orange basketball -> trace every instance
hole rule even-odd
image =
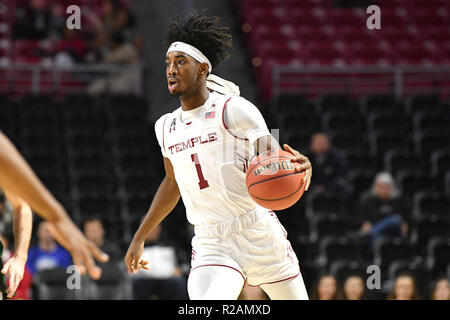
[[[254,158],[250,162],[246,177],[246,183],[249,194],[255,202],[264,207],[273,210],[282,210],[291,206],[297,202],[303,194],[305,186],[303,179],[305,175],[305,171],[299,172],[295,172],[295,168],[301,164],[295,162],[291,162],[292,154],[285,151],[280,150],[278,151],[271,151],[265,152]]]

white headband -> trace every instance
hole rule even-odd
[[[167,54],[170,52],[176,51],[180,51],[188,54],[196,60],[201,63],[207,63],[209,67],[208,71],[211,72],[212,70],[212,66],[209,60],[206,56],[202,54],[202,52],[193,46],[183,42],[173,42],[168,49]]]
[[[215,75],[211,74],[212,66],[208,58],[199,50],[193,46],[183,42],[178,41],[171,44],[168,49],[166,55],[170,52],[177,51],[183,52],[189,55],[196,60],[201,63],[207,63],[209,68],[208,70],[210,74],[208,76],[206,85],[209,89],[213,90],[222,94],[226,94],[236,96],[240,96],[240,91],[238,86],[231,82],[221,78]]]

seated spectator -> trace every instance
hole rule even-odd
[[[66,18],[67,20],[66,12],[66,8],[59,2],[52,2],[50,9],[49,33],[49,38],[56,42],[60,40],[66,27]]]
[[[361,200],[357,207],[357,214],[363,222],[359,232],[355,235],[358,237],[367,237],[372,244],[380,237],[400,237],[407,238],[409,227],[405,205],[400,197],[393,177],[388,173],[383,172],[377,174],[369,194]]]
[[[114,72],[107,76],[96,80],[89,85],[88,90],[89,94],[102,94],[108,92],[120,94],[132,93],[135,88],[135,71],[131,69],[125,69],[118,72]],[[135,46],[131,43],[125,40],[121,33],[114,33],[111,38],[109,51],[105,55],[101,62],[106,64],[129,65],[133,65],[139,63],[139,58]]]
[[[48,223],[45,221],[41,221],[38,227],[37,235],[38,239],[38,245],[29,250],[27,265],[33,275],[43,270],[57,268],[66,268],[72,264],[72,259],[70,253],[65,249],[59,245],[57,243],[54,239],[49,230]]]
[[[23,277],[19,285],[16,290],[16,294],[14,296],[11,300],[31,300],[31,289],[33,278],[31,272],[25,264],[25,269],[23,275]],[[0,234],[0,241],[3,245],[3,253],[0,253],[0,257],[1,261],[6,262],[12,257],[14,253],[8,249],[9,247],[9,243],[8,239]],[[6,278],[6,285],[9,286],[9,280],[10,279]],[[1,262],[0,265],[1,267]]]
[[[417,287],[416,280],[411,273],[405,271],[401,273],[396,277],[393,289],[386,299],[390,300],[419,300],[418,290]]]
[[[62,39],[58,43],[56,47],[57,52],[55,58],[57,65],[70,66],[75,63],[80,63],[84,62],[85,48],[85,42],[81,35],[80,31],[75,29],[73,30],[65,28],[64,30]],[[59,61],[63,61],[62,56],[64,56],[64,59],[68,61],[63,64]]]
[[[105,52],[110,43],[110,41],[113,35],[119,33],[128,41],[133,41],[132,36],[134,24],[134,18],[130,10],[119,1],[117,0],[104,0],[102,6],[102,10],[103,14],[99,17],[95,14],[91,13],[88,14],[88,19],[98,32],[92,44],[91,48],[95,51]]]
[[[88,239],[92,241],[104,252],[109,255],[109,259],[107,263],[115,264],[119,263],[121,257],[119,248],[116,244],[105,239],[105,229],[102,222],[100,218],[94,217],[86,220],[83,225],[83,229],[84,233]],[[100,268],[102,263],[98,262]]]
[[[323,133],[317,133],[312,136],[310,143],[310,153],[307,155],[314,169],[314,179],[311,180],[311,185],[310,190],[317,192],[330,191],[339,195],[347,196],[349,192],[346,180],[347,164],[345,159],[337,149],[331,146],[331,144],[327,135]]]
[[[356,275],[350,275],[345,279],[343,287],[343,296],[345,300],[361,300],[366,299],[365,294],[365,285],[364,281],[360,276]]]
[[[446,277],[442,277],[442,278],[437,279],[434,283],[432,287],[430,298],[432,300],[450,300],[450,285],[449,281]]]
[[[146,240],[143,253],[141,259],[149,262],[148,266],[150,270],[140,270],[138,274],[133,274],[133,298],[136,300],[159,299],[171,299],[180,300],[188,298],[186,290],[186,279],[181,270],[177,255],[177,249],[172,245],[166,242],[161,239],[162,226],[160,225],[152,231]]]
[[[16,22],[14,26],[12,34],[14,38],[43,40],[47,38],[50,24],[50,13],[48,0],[29,0],[24,7],[18,7],[15,12],[16,16]]]
[[[341,295],[336,278],[332,275],[327,274],[320,277],[317,283],[314,288],[311,296],[311,300],[341,300]]]

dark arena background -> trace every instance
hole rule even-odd
[[[450,1],[444,0],[166,0],[115,1],[111,0],[0,0],[0,129],[11,139],[45,185],[62,204],[80,228],[95,239],[111,257],[111,262],[102,266],[104,275],[97,281],[82,276],[80,289],[72,290],[68,284],[67,266],[59,258],[43,260],[27,267],[19,298],[47,300],[56,299],[187,299],[186,282],[190,267],[192,228],[187,222],[182,201],[164,221],[160,232],[147,241],[146,252],[150,257],[150,271],[129,275],[122,258],[164,175],[162,156],[154,131],[154,123],[161,115],[178,107],[179,101],[168,94],[164,60],[166,49],[162,40],[171,18],[206,9],[206,15],[220,16],[222,25],[231,27],[234,45],[231,57],[213,72],[240,86],[241,95],[259,107],[270,129],[279,129],[280,143],[288,143],[309,157],[313,165],[312,186],[296,205],[277,214],[299,259],[301,271],[311,299],[350,299],[348,278],[351,274],[361,280],[363,294],[357,298],[380,300],[399,298],[402,285],[409,299],[432,299],[438,296],[436,287],[448,292],[450,263]],[[12,227],[8,226],[8,202],[0,197],[0,231],[6,248],[13,249]],[[52,244],[35,215],[31,249]],[[246,286],[239,299],[268,299],[264,293]],[[79,27],[72,16],[76,11],[66,11],[72,4],[80,8]]]

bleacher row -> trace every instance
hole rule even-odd
[[[348,163],[347,183],[351,195],[307,192],[296,205],[280,213],[279,217],[288,230],[293,246],[299,257],[305,280],[310,287],[320,272],[344,273],[353,269],[363,271],[367,265],[376,264],[381,267],[383,281],[390,284],[395,274],[404,269],[416,270],[422,290],[428,290],[429,283],[438,276],[450,272],[450,133],[448,126],[450,118],[450,105],[433,95],[408,97],[399,102],[392,96],[368,96],[355,100],[343,95],[328,95],[312,101],[300,95],[284,95],[274,99],[269,107],[271,111],[271,126],[280,129],[280,141],[286,141],[292,146],[306,152],[312,135],[317,132],[325,132],[330,138],[332,144],[341,151]],[[407,208],[411,223],[408,239],[384,240],[377,244],[373,256],[368,245],[352,241],[347,235],[359,229],[365,213],[358,211],[358,201],[366,195],[377,172],[389,171],[395,179]]]
[[[275,65],[306,66],[337,66],[356,65],[361,66],[414,65],[441,65],[450,63],[450,34],[449,23],[450,7],[448,1],[436,0],[376,0],[372,1],[324,0],[270,0],[266,1],[247,0],[236,1],[243,32],[250,57],[254,59],[255,74],[263,96],[270,97],[271,83],[271,70]],[[366,27],[366,21],[370,15],[365,10],[372,4],[378,5],[381,11],[381,30],[371,30]]]

